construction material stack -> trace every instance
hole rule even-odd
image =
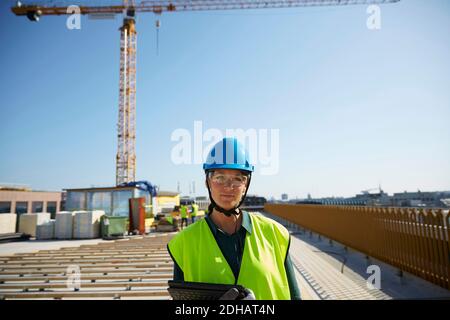
[[[0,234],[11,234],[16,232],[16,223],[17,215],[15,214],[9,214],[5,213],[7,214],[0,214]]]
[[[37,226],[36,229],[36,239],[39,240],[49,240],[54,238],[55,232],[55,220],[49,220],[49,221]]]
[[[74,216],[73,212],[63,211],[56,213],[55,224],[55,238],[58,239],[72,239],[73,237],[73,216]]]
[[[22,214],[20,217],[19,228],[19,232],[22,233],[29,235],[32,237],[36,237],[36,234],[37,226],[40,225],[44,224],[50,221],[50,213],[31,213],[29,214]]]
[[[92,211],[74,211],[73,228],[73,239],[91,239],[100,237],[100,220],[103,215],[105,215],[105,212],[100,210],[96,210]]]

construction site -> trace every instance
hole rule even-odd
[[[292,0],[288,1],[254,0],[228,1],[223,0],[171,1],[66,1],[10,1],[9,13],[22,24],[37,24],[42,20],[64,17],[75,28],[79,17],[89,17],[91,25],[120,16],[121,26],[111,31],[117,38],[117,53],[120,65],[109,67],[118,72],[118,94],[116,131],[110,133],[110,140],[115,139],[116,156],[108,162],[115,165],[115,182],[110,185],[96,184],[95,169],[87,169],[90,180],[78,180],[57,191],[35,190],[29,186],[0,183],[0,300],[173,300],[168,290],[169,282],[174,279],[174,259],[167,244],[183,230],[206,219],[214,206],[208,184],[201,180],[198,188],[208,190],[209,196],[195,192],[195,183],[189,182],[189,193],[173,187],[176,181],[159,181],[165,169],[150,162],[156,178],[151,181],[139,178],[153,174],[138,174],[139,139],[151,141],[152,147],[147,160],[159,152],[161,134],[155,131],[151,138],[139,136],[138,123],[152,128],[159,119],[140,122],[137,95],[150,89],[137,86],[138,60],[138,16],[152,15],[155,19],[154,26],[157,55],[163,55],[160,46],[163,16],[185,12],[234,12],[261,11],[279,9],[288,14],[290,9],[303,8],[306,16],[308,7],[323,7],[337,10],[341,7],[366,7],[370,5],[397,6],[401,0]],[[448,209],[436,208],[377,206],[372,203],[331,204],[299,202],[295,204],[265,199],[256,192],[242,199],[240,208],[257,217],[270,218],[289,232],[289,253],[301,300],[374,300],[417,299],[450,300],[450,217]],[[101,153],[102,147],[98,142],[99,155],[78,154],[78,158],[105,166]],[[79,128],[86,140],[95,139],[92,128]],[[171,122],[183,122],[173,109]],[[56,172],[52,179],[67,182]],[[78,171],[67,165],[63,172]],[[103,60],[93,51],[91,59]],[[91,181],[79,186],[79,181]],[[322,11],[314,11],[318,17]],[[20,37],[28,37],[25,31]],[[77,61],[69,62],[76,67]],[[172,178],[180,172],[174,171]]]

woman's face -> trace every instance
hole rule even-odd
[[[218,169],[212,173],[208,174],[208,181],[210,188],[212,197],[216,203],[218,205],[226,210],[231,209],[238,205],[246,189],[248,178],[239,171],[238,170],[222,169]]]

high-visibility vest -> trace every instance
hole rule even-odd
[[[181,217],[183,218],[187,218],[187,207],[183,205],[183,207],[182,205],[180,209]]]
[[[224,284],[238,284],[250,289],[254,292],[256,299],[279,300],[290,299],[290,291],[284,263],[288,252],[290,239],[289,232],[282,226],[273,220],[257,215],[249,214],[252,222],[252,232],[246,234],[244,250],[238,278],[237,280],[221,251],[205,219],[200,220],[196,223],[192,224],[174,237],[168,244],[168,249],[171,255],[183,272],[185,281]]]
[[[195,217],[198,213],[198,208],[199,208],[197,204],[192,204],[192,209],[191,216]]]

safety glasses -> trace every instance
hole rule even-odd
[[[213,172],[209,172],[209,178],[211,182],[217,185],[222,186],[230,186],[234,188],[245,186],[248,180],[248,177],[244,175],[231,175]]]

